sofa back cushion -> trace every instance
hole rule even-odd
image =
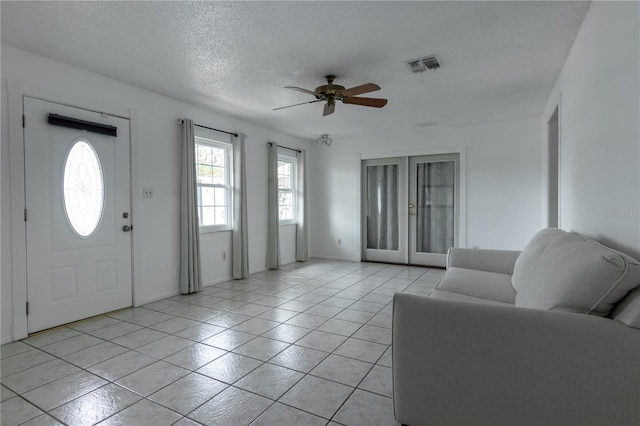
[[[512,277],[512,285],[516,291],[521,291],[526,284],[531,270],[538,258],[551,242],[559,235],[567,235],[565,231],[555,228],[546,228],[534,235],[531,240],[522,251],[516,260]]]
[[[601,316],[609,316],[615,305],[640,283],[640,264],[633,258],[604,246],[579,234],[555,230],[536,235],[541,237],[530,247],[536,252],[524,258],[520,265],[516,262],[512,284],[517,292],[516,299],[516,306],[591,314]],[[523,253],[531,248],[527,246]]]

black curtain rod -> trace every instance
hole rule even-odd
[[[48,124],[59,126],[87,131],[110,136],[117,137],[117,127],[105,124],[82,120],[74,118],[63,116],[57,114],[49,113],[48,116]]]
[[[219,132],[227,134],[232,135],[235,137],[238,137],[238,134],[236,133],[226,131],[210,127],[194,123],[194,126],[202,128]],[[185,120],[179,119],[179,123],[182,124],[184,121]]]
[[[193,125],[202,128],[204,128],[210,130],[216,131],[227,134],[232,135],[235,137],[238,137],[238,134],[236,133],[226,131],[218,129],[205,126],[193,123],[195,124]]]
[[[276,144],[277,147],[294,151],[299,153],[303,152],[300,150],[291,148],[284,146],[283,146]],[[269,145],[273,145],[273,142],[268,142]]]

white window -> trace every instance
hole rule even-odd
[[[207,232],[227,230],[231,230],[232,172],[232,148],[231,144],[200,137],[196,137],[196,157],[198,196],[198,205],[199,223],[201,232]]]
[[[281,224],[295,223],[296,219],[296,200],[297,196],[296,189],[296,181],[297,163],[296,158],[285,156],[278,156],[278,168],[277,172],[278,180],[279,198],[278,202],[279,206],[279,219]]]

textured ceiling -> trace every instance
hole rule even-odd
[[[60,2],[2,1],[1,42],[163,94],[310,140],[326,132],[337,138],[386,133],[427,123],[450,124],[540,115],[590,3],[570,1],[470,2],[381,2],[267,2]],[[325,74],[336,74],[336,83],[348,87],[370,82],[378,83],[383,89],[366,96],[389,98],[389,104],[381,110],[338,103],[335,114],[322,118],[322,103],[275,111],[271,109],[314,99],[307,95],[282,88],[289,84],[312,89],[324,83]],[[436,53],[442,68],[412,75],[403,61]]]

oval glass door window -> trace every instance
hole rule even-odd
[[[104,180],[101,165],[96,152],[89,142],[80,139],[72,145],[65,159],[63,177],[63,197],[66,216],[72,229],[80,236],[85,238],[91,236],[97,228],[102,217],[104,204]]]

